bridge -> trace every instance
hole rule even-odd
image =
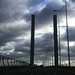
[[[34,35],[35,31],[34,33],[35,29],[34,31],[35,25],[35,15],[32,15],[32,21],[31,25],[32,23],[31,32],[31,44],[30,59],[30,63],[23,61],[18,60],[10,57],[0,56],[0,75],[61,75],[66,74],[64,75],[68,74],[71,75],[75,75],[75,67],[67,66],[59,66],[58,63],[58,52],[57,37],[57,15],[55,15],[53,16],[54,24],[54,45],[55,49],[54,47],[55,51],[55,65],[53,66],[46,66],[48,67],[40,66],[36,66],[35,68],[34,59],[34,38],[35,40]]]
[[[23,61],[17,60],[13,58],[2,56],[0,56],[0,65],[1,67],[12,66],[28,66],[30,64],[28,63]]]

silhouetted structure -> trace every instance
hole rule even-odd
[[[60,24],[59,26],[59,51],[60,63],[60,67],[61,65],[61,49],[60,38]]]
[[[31,44],[30,57],[30,65],[33,65],[34,63],[34,40],[35,28],[35,15],[32,15],[31,18]]]
[[[66,17],[66,28],[67,36],[67,40],[68,52],[68,62],[70,68],[70,55],[69,44],[69,38],[68,27],[68,23],[67,12],[67,4],[65,0],[65,5]]]
[[[7,67],[16,66],[29,66],[29,63],[23,61],[17,60],[13,58],[2,56],[0,54],[0,67],[4,67],[9,66]]]
[[[57,34],[57,15],[53,15],[53,19],[54,27],[54,50],[55,62],[55,66],[58,66],[58,47]]]
[[[68,11],[71,12],[75,12],[74,10],[68,10],[67,9],[67,2],[65,0],[65,10],[55,10],[52,11],[59,12],[64,12],[65,11],[66,13],[66,26],[67,38],[67,42],[68,54],[68,64],[70,68],[70,54],[69,43],[69,39],[68,26],[68,20],[67,13]]]

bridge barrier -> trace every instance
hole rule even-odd
[[[17,60],[13,58],[2,56],[0,56],[0,66],[29,66],[29,63],[23,61]]]

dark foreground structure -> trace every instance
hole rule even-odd
[[[31,69],[31,68],[24,68],[22,67],[22,68],[18,68],[18,69],[11,70],[11,71],[9,70],[10,71],[0,72],[0,75],[75,75],[75,72],[72,71],[71,70],[69,70],[69,68],[68,69],[67,68],[65,69],[65,68],[62,69],[62,68],[55,68],[55,67],[44,67],[44,68],[37,67],[37,68]],[[72,69],[70,68],[70,69]],[[67,69],[67,70],[66,70]]]

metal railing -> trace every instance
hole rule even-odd
[[[0,54],[0,66],[29,66],[29,63],[23,61],[17,60],[13,58],[2,56]]]

